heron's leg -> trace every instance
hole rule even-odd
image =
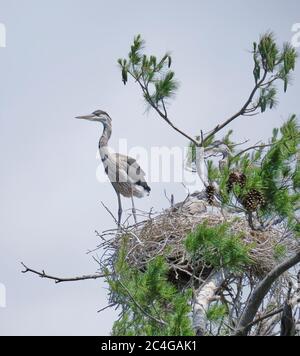
[[[132,211],[135,223],[136,225],[137,223],[137,219],[135,206],[134,201],[133,195],[131,196],[132,204]]]
[[[122,216],[123,209],[122,211],[122,206],[121,197],[120,193],[117,192],[118,200],[118,225],[120,228]]]
[[[123,213],[122,209],[122,205],[120,192],[119,192],[117,187],[113,182],[112,185],[117,195],[118,199],[118,224],[119,228],[121,225],[122,211]]]

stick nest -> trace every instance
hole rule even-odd
[[[112,264],[125,241],[127,253],[126,261],[129,265],[140,270],[144,270],[147,264],[158,256],[164,256],[169,263],[169,279],[177,285],[185,285],[192,280],[201,283],[208,277],[213,268],[200,259],[196,265],[186,251],[184,243],[188,234],[196,229],[198,225],[205,223],[212,227],[216,226],[225,222],[229,223],[231,232],[241,235],[244,242],[251,246],[250,255],[252,263],[245,267],[246,272],[257,278],[262,278],[276,266],[279,262],[275,252],[278,245],[289,254],[295,249],[294,240],[286,234],[283,226],[270,227],[261,232],[251,229],[244,214],[224,212],[218,207],[209,206],[206,201],[196,196],[190,196],[186,201],[158,214],[148,214],[147,219],[141,223],[132,226],[124,227],[120,230],[108,233],[111,237],[101,245],[105,250],[102,262],[108,267]]]

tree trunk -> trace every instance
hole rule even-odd
[[[236,336],[245,336],[249,333],[250,329],[248,326],[254,319],[257,313],[262,302],[268,293],[270,289],[273,284],[281,275],[300,262],[300,249],[296,254],[275,268],[263,279],[254,291],[250,299],[248,304],[245,309],[240,320],[236,334]]]
[[[215,300],[216,293],[222,285],[228,276],[229,272],[221,270],[220,271],[214,272],[209,278],[199,289],[195,298],[193,310],[193,326],[197,336],[204,336],[206,332],[207,320],[206,316],[210,306],[211,302]]]

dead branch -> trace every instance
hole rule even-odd
[[[86,280],[94,280],[102,278],[104,278],[108,275],[104,274],[99,274],[80,276],[79,277],[65,278],[57,277],[46,274],[45,271],[40,272],[35,270],[28,267],[23,263],[20,264],[26,269],[22,271],[23,274],[30,273],[34,274],[44,279],[54,280],[56,284],[62,283],[65,282],[76,282]]]
[[[258,318],[248,325],[248,328],[250,328],[262,322],[279,314],[283,312],[284,308],[285,307],[282,307],[274,311],[264,315],[264,316]]]
[[[274,146],[274,144],[263,144],[259,145],[256,145],[249,147],[248,148],[241,151],[234,156],[234,158],[236,158],[252,150],[268,148]]]

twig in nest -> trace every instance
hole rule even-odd
[[[113,214],[106,205],[102,202],[101,203],[102,205],[105,209],[111,216],[114,220],[117,226],[118,225],[119,225],[117,220],[114,216]],[[118,229],[120,231],[126,233],[128,232],[126,228],[124,226],[120,225]],[[137,239],[138,243],[142,245],[143,244],[137,235],[133,233],[131,233],[132,236]],[[139,224],[135,224],[136,226]]]

